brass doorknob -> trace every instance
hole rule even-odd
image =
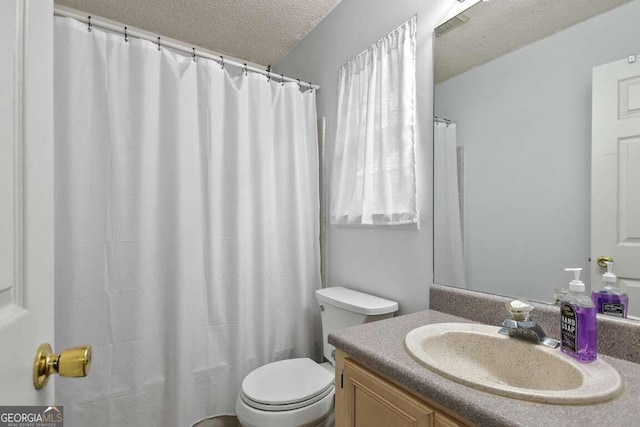
[[[90,370],[92,357],[91,346],[87,345],[79,346],[65,350],[59,355],[53,354],[51,346],[47,343],[39,346],[34,362],[33,379],[35,388],[39,390],[45,387],[48,381],[50,375],[58,374],[64,377],[83,377],[87,376]]]
[[[607,255],[602,255],[597,258],[597,263],[600,267],[605,268],[607,267],[606,262],[613,262],[613,258]]]

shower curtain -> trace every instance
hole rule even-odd
[[[461,216],[457,148],[456,123],[447,124],[435,122],[434,128],[434,283],[452,285],[460,287],[467,287],[466,270]]]
[[[56,379],[56,401],[65,407],[66,426],[188,426],[207,416],[232,413],[241,381],[249,371],[272,360],[321,355],[320,320],[314,290],[320,288],[318,162],[315,99],[314,91],[301,92],[297,84],[269,82],[265,76],[239,73],[234,77],[217,63],[161,48],[149,42],[95,29],[68,18],[55,17],[55,113],[56,349],[87,343],[93,346],[93,370],[85,379]]]

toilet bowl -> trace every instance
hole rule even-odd
[[[280,361],[265,365],[251,372],[244,380],[236,404],[236,413],[243,427],[318,426],[333,426],[334,388],[334,367],[329,363],[319,364],[308,358],[299,358]]]
[[[329,427],[334,425],[334,364],[334,347],[328,343],[327,338],[332,331],[390,317],[397,311],[398,306],[396,302],[340,287],[332,287],[315,291],[321,310],[324,356],[327,362],[318,363],[308,358],[288,359],[267,364],[254,370],[246,376],[236,401],[236,414],[243,427]]]

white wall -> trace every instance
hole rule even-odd
[[[418,200],[421,217],[420,230],[405,228],[348,228],[328,226],[328,286],[340,285],[396,300],[400,306],[400,314],[428,308],[428,290],[432,280],[432,160],[433,28],[476,2],[471,0],[461,4],[456,0],[343,0],[325,19],[276,65],[275,71],[321,85],[318,95],[318,116],[327,116],[327,165],[330,172],[336,125],[337,91],[337,68],[362,51],[415,14],[418,18],[417,45],[417,122]],[[326,183],[330,183],[330,176],[326,176]]]
[[[471,289],[548,301],[552,299],[552,288],[566,287],[570,279],[562,267],[583,267],[584,281],[589,285],[590,217],[591,106],[592,67],[624,58],[631,53],[640,53],[640,1],[634,1],[441,83],[436,88],[436,114],[457,121],[458,142],[465,145],[465,203],[468,277]]]

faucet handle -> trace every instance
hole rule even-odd
[[[530,302],[523,300],[513,300],[505,304],[506,309],[510,314],[512,319],[518,321],[526,321],[529,317],[529,313],[535,308]]]

